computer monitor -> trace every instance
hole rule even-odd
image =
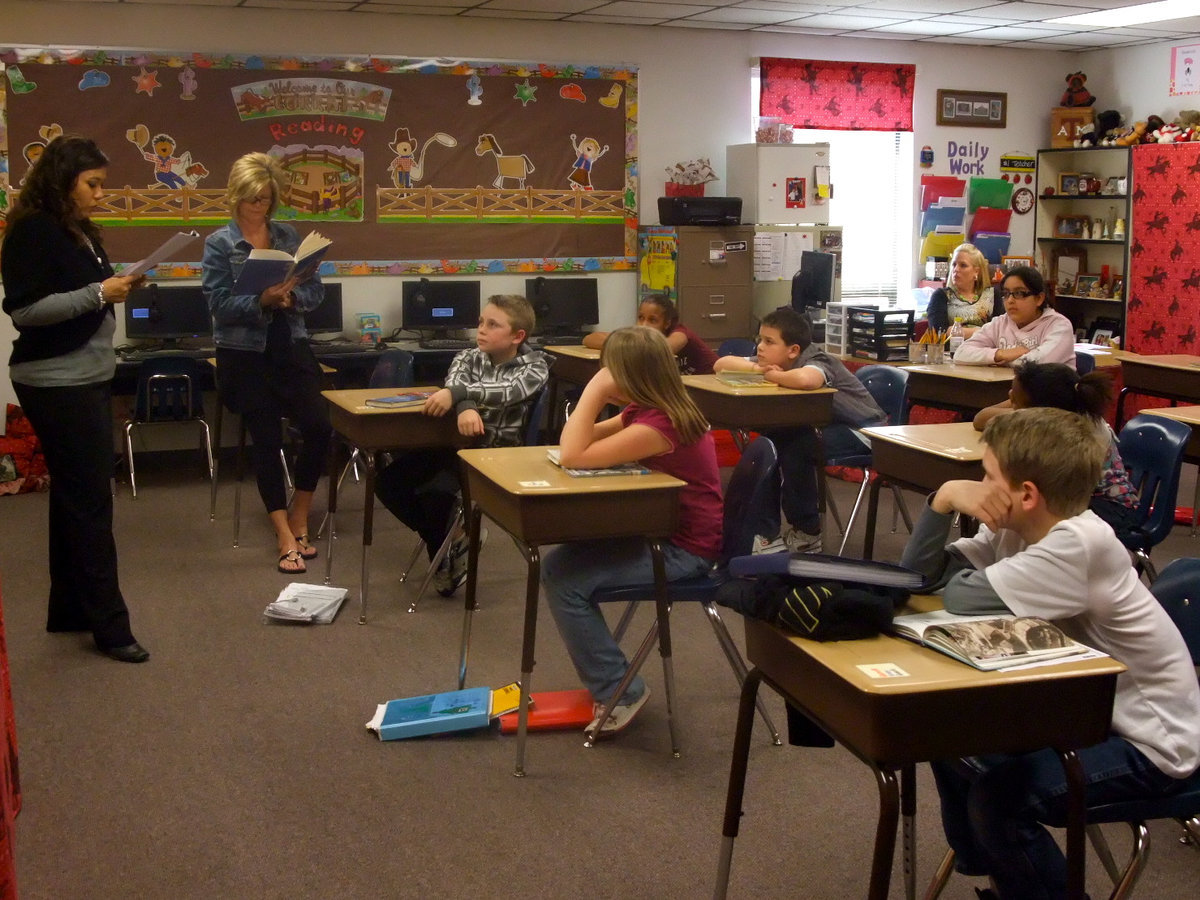
[[[306,329],[309,335],[326,334],[342,334],[344,330],[343,324],[342,285],[338,283],[324,283],[324,298],[317,308],[305,314],[304,319]]]
[[[212,323],[207,300],[200,285],[170,286],[152,284],[131,292],[124,304],[125,336],[132,340],[153,340],[170,343],[189,338],[212,338]]]
[[[418,331],[431,331],[440,334],[459,329],[472,329],[478,326],[480,307],[480,285],[478,281],[452,281],[424,279],[405,282],[402,289],[402,327],[407,330]]]
[[[539,276],[526,279],[525,286],[526,299],[530,302],[536,316],[535,333],[548,335],[581,333],[589,326],[599,324],[597,281],[593,278]]]
[[[834,297],[834,282],[837,256],[825,252],[804,250],[801,254],[800,270],[793,275],[791,293],[791,306],[801,313],[810,308],[825,308]]]

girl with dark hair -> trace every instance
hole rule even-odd
[[[1098,369],[1082,377],[1073,369],[1064,365],[1032,362],[1017,366],[1009,400],[983,410],[975,416],[974,427],[981,431],[992,418],[1016,409],[1035,407],[1053,407],[1086,416],[1093,424],[1097,440],[1106,450],[1103,468],[1089,505],[1090,509],[1111,526],[1119,537],[1131,531],[1137,526],[1138,494],[1123,464],[1114,432],[1103,417],[1114,396],[1110,375]]]
[[[666,294],[651,294],[642,298],[639,306],[636,325],[656,330],[664,335],[672,352],[677,358],[680,374],[712,374],[713,366],[717,359],[717,353],[692,331],[680,322],[677,307]],[[609,332],[593,332],[585,336],[583,345],[595,349],[602,348]]]
[[[18,332],[9,362],[13,388],[42,445],[50,477],[49,540],[50,585],[47,632],[90,631],[100,651],[121,662],[144,662],[150,655],[132,635],[128,610],[119,587],[110,483],[113,472],[111,382],[115,372],[113,307],[145,280],[114,275],[100,239],[100,228],[89,219],[103,198],[108,159],[91,139],[66,135],[51,142],[31,170],[9,216],[0,261],[5,297],[2,305]]]
[[[1074,329],[1069,319],[1050,308],[1042,275],[1030,266],[1019,266],[1010,270],[1005,277],[1000,295],[1004,305],[1004,314],[991,319],[965,341],[954,355],[954,362],[958,364],[1012,366],[1017,360],[1062,363],[1074,368]]]

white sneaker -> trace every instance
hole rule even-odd
[[[610,737],[615,735],[626,728],[649,699],[650,691],[647,687],[640,698],[629,704],[615,706],[611,712],[599,734],[595,736],[595,730],[599,724],[599,718],[604,705],[599,703],[595,703],[593,709],[595,716],[584,731],[597,737]]]
[[[775,537],[774,539],[759,535],[754,536],[751,553],[755,555],[784,552],[789,549],[783,537]]]
[[[783,539],[790,551],[796,553],[823,553],[822,537],[820,533],[812,535],[791,527]]]
[[[468,539],[465,532],[453,541],[432,579],[432,585],[442,597],[451,597],[466,580],[468,563]],[[489,530],[485,527],[480,527],[479,544],[481,550],[487,539]]]

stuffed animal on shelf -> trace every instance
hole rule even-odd
[[[1178,139],[1181,141],[1200,141],[1200,110],[1188,110],[1186,109],[1179,112],[1178,121],[1182,128],[1182,136]]]
[[[1113,141],[1113,145],[1118,146],[1130,146],[1138,144],[1142,142],[1143,136],[1147,130],[1147,122],[1143,121],[1139,121],[1134,123],[1128,131],[1116,137]]]
[[[1141,137],[1141,143],[1156,143],[1157,139],[1153,135],[1166,124],[1162,118],[1156,115],[1152,115],[1147,118],[1145,130]]]
[[[1173,143],[1187,139],[1183,137],[1183,129],[1177,124],[1165,124],[1153,133],[1156,141],[1161,144]]]
[[[1079,127],[1077,131],[1077,136],[1073,142],[1075,147],[1080,148],[1085,148],[1095,146],[1098,141],[1097,127],[1092,123],[1088,123]]]
[[[1060,106],[1065,107],[1083,107],[1093,105],[1096,99],[1086,88],[1087,76],[1081,71],[1077,71],[1066,76],[1067,89],[1062,96]]]

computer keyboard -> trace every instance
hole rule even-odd
[[[476,346],[475,342],[462,339],[439,338],[423,340],[419,342],[420,348],[434,350],[465,350]]]
[[[176,358],[207,359],[215,356],[215,348],[179,348],[127,351],[121,353],[121,360],[134,362],[166,358]]]
[[[335,354],[343,354],[373,352],[376,348],[375,344],[350,341],[310,341],[310,346],[316,356]]]
[[[565,335],[537,335],[534,338],[538,346],[549,346],[558,345],[567,346],[582,345],[584,338],[584,334],[569,334]]]

